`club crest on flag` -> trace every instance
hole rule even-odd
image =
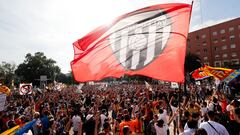
[[[110,45],[116,57],[124,68],[127,70],[136,70],[140,69],[144,67],[150,63],[162,52],[165,47],[170,36],[171,30],[171,19],[163,9],[159,9],[157,10],[149,11],[126,17],[114,25],[110,31],[112,31],[109,37]]]
[[[20,83],[19,90],[20,95],[23,95],[32,94],[32,83],[28,84]]]

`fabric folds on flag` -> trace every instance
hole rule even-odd
[[[232,81],[234,79],[240,75],[240,69],[236,70],[233,72],[223,80],[224,82],[228,83]]]
[[[204,67],[199,68],[193,71],[192,76],[195,80],[202,80],[211,76],[212,76],[212,75],[205,71],[205,67],[206,69],[205,65]]]
[[[142,75],[154,78],[160,80],[179,82],[184,82],[184,62],[186,50],[186,41],[189,28],[189,24],[192,5],[186,4],[175,3],[173,4],[161,4],[148,7],[128,13],[119,17],[109,25],[104,25],[99,27],[80,39],[73,43],[74,53],[74,59],[71,63],[72,72],[76,81],[81,82],[100,80],[107,77],[116,77],[118,78],[125,74],[130,75]]]
[[[225,68],[217,67],[213,67],[205,65],[205,66],[195,70],[194,72],[193,70],[192,76],[195,80],[199,80],[212,76],[220,80],[221,81],[228,77],[231,74],[236,70]]]
[[[221,81],[225,79],[227,77],[236,70],[226,68],[214,67],[207,66],[207,68],[206,68],[208,73],[209,73],[213,76],[217,78]]]

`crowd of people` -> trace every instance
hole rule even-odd
[[[30,95],[21,95],[13,94],[7,97],[6,105],[6,109],[0,113],[0,133],[1,133],[17,125],[21,126],[31,121],[36,120],[32,127],[23,134],[27,135],[65,135],[69,134],[80,135],[135,135],[178,135],[176,134],[185,135],[240,135],[240,102],[236,97],[212,87],[203,87],[191,85],[187,91],[179,89],[171,89],[169,85],[164,84],[152,85],[151,88],[145,86],[145,84],[132,84],[109,84],[108,86],[96,85],[84,85],[79,91],[77,87],[70,86],[61,90],[44,90],[43,92],[35,91]]]

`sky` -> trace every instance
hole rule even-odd
[[[115,18],[125,13],[133,11],[137,9],[156,4],[163,3],[191,3],[191,0],[0,0],[0,62],[4,61],[17,64],[17,65],[23,62],[27,53],[43,52],[47,57],[55,60],[63,73],[71,72],[70,63],[73,59],[74,54],[73,51],[72,43],[79,39],[100,25],[110,23]],[[240,17],[240,0],[194,0],[194,3],[190,26],[190,31],[192,31],[228,20],[235,18]]]

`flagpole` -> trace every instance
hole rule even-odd
[[[187,91],[186,91],[186,86],[188,85],[186,84],[186,74],[185,74],[185,71],[184,71],[184,82],[183,85],[184,85],[184,95],[186,96],[187,93]],[[194,0],[192,0],[192,2],[191,2],[191,10],[190,9],[189,26],[190,26],[191,16],[192,15],[192,9],[193,9]],[[189,31],[189,27],[188,27],[188,31]],[[185,54],[186,55],[186,54]],[[185,69],[184,70],[185,70]]]
[[[178,92],[178,110],[179,114],[178,121],[180,124],[181,116],[180,111],[181,113],[180,108],[180,104],[181,106],[180,101],[180,96],[181,98],[180,94],[181,90],[180,92],[181,88],[181,83],[177,84],[179,85]],[[178,125],[177,126],[178,128]]]

